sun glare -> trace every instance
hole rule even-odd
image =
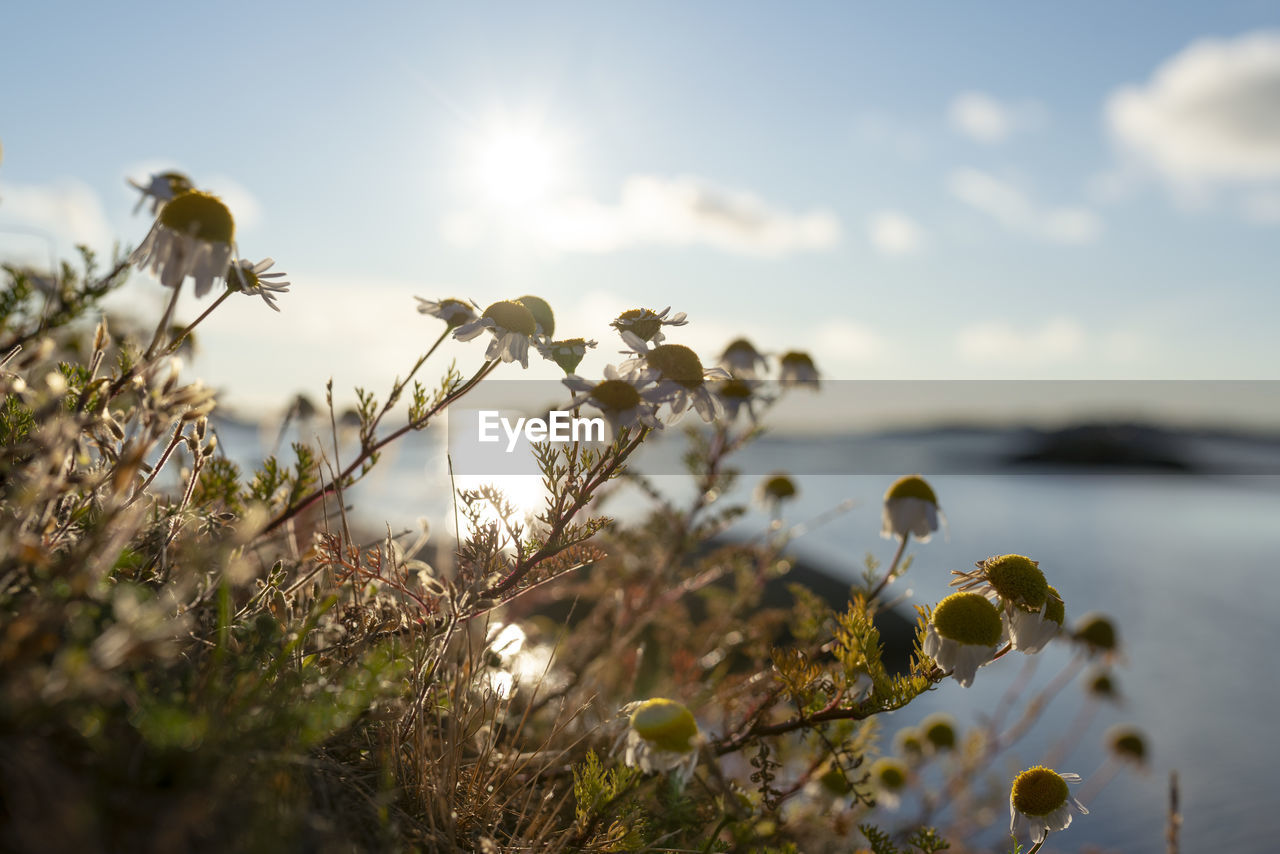
[[[566,167],[563,143],[557,135],[532,123],[519,124],[504,123],[491,126],[474,141],[471,153],[476,186],[489,202],[504,208],[524,208],[546,200],[563,183]]]

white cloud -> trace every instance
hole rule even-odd
[[[830,248],[840,240],[840,223],[832,213],[821,211],[794,213],[771,206],[750,192],[718,187],[696,178],[637,175],[626,179],[616,205],[580,197],[551,200],[532,211],[522,211],[522,216],[497,223],[552,251],[602,253],[637,246],[706,246],[733,253],[770,256]],[[441,224],[445,238],[460,245],[475,245],[494,230],[493,215],[474,211],[453,213]]]
[[[959,93],[951,102],[948,109],[948,117],[952,127],[972,139],[985,144],[1002,143],[1015,133],[1036,129],[1044,123],[1045,109],[1036,102],[1023,102],[1019,103],[1003,102],[986,93],[974,91]]]
[[[54,241],[56,257],[67,258],[75,244],[85,244],[101,253],[108,253],[113,245],[114,236],[97,193],[85,183],[69,179],[48,185],[22,185],[0,184],[0,237],[4,238],[7,259],[44,266],[49,261],[50,248],[42,244],[44,238]],[[22,234],[31,235],[24,239],[17,236]]]
[[[995,219],[1008,229],[1033,235],[1051,242],[1075,245],[1091,243],[1097,240],[1102,230],[1102,220],[1092,211],[1083,207],[1040,207],[1019,187],[980,170],[969,168],[955,171],[948,177],[948,189],[957,199]]]
[[[918,251],[922,246],[924,239],[924,233],[914,220],[905,214],[895,211],[882,211],[873,215],[868,222],[868,236],[873,246],[883,254],[894,256],[906,255]]]
[[[1109,97],[1105,110],[1111,129],[1122,144],[1173,181],[1255,180],[1280,178],[1280,32],[1255,32],[1233,39],[1205,39],[1196,41],[1161,65],[1144,85],[1120,88]]]
[[[1076,321],[1066,318],[1052,319],[1040,328],[1019,327],[1004,321],[995,321],[979,324],[961,330],[956,339],[958,353],[967,361],[981,363],[996,362],[1021,365],[1053,363],[1077,357],[1083,352],[1086,338],[1083,328]]]

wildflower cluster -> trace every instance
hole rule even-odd
[[[1120,634],[1110,619],[1092,614],[1068,629],[1063,598],[1029,557],[1001,554],[957,575],[959,590],[904,624],[886,595],[943,520],[935,490],[918,474],[889,485],[879,524],[897,551],[883,571],[873,558],[860,584],[827,600],[797,582],[791,547],[798,528],[784,525],[804,486],[782,471],[765,476],[754,492],[769,511],[769,528],[753,540],[729,541],[725,532],[746,513],[733,456],[761,433],[760,417],[790,389],[821,387],[814,361],[803,352],[765,353],[739,337],[712,361],[677,340],[687,315],[638,307],[599,326],[621,337],[621,357],[589,377],[578,372],[596,342],[580,329],[561,339],[552,305],[532,294],[493,302],[417,298],[417,310],[444,328],[384,393],[357,388],[350,411],[339,414],[331,382],[320,405],[290,394],[285,419],[332,426],[332,435],[242,467],[220,442],[217,399],[177,358],[182,345],[231,293],[255,294],[274,309],[288,287],[270,261],[241,259],[231,209],[182,173],[166,172],[132,183],[155,220],[138,247],[101,274],[87,252],[83,271],[6,269],[0,309],[0,848],[23,850],[547,850],[851,850],[860,832],[875,851],[935,851],[976,838],[1004,791],[971,810],[990,761],[1034,721],[1042,696],[1007,728],[1003,708],[968,730],[952,716],[936,713],[882,740],[884,718],[952,678],[968,687],[993,660],[1065,643],[1102,668],[1086,677],[1086,701],[1114,700]],[[598,409],[613,428],[614,443],[536,447],[545,492],[542,509],[522,517],[498,488],[433,485],[455,502],[457,536],[371,526],[357,514],[358,485],[402,436],[430,429],[499,368],[541,357],[561,368],[572,406]],[[1008,794],[1014,830],[1040,841],[1086,811],[1048,760],[1016,777]],[[695,489],[684,504],[629,467],[643,441],[695,411],[686,464]],[[133,269],[173,291],[159,322],[101,313],[101,302]],[[601,503],[621,480],[654,499],[652,513],[624,526],[600,514]],[[444,366],[436,383],[422,381],[423,369],[447,339],[467,342],[480,364],[469,375]],[[1106,736],[1116,766],[1141,767],[1149,754],[1141,733],[1125,727]],[[187,327],[172,323],[180,291],[219,296]]]

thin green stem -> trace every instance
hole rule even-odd
[[[869,603],[875,600],[893,578],[899,564],[904,555],[910,535],[909,531],[903,534],[899,545],[884,576],[868,596],[866,601]]]
[[[181,292],[181,282],[172,288],[173,292],[154,334],[153,338],[143,357],[144,362],[149,360],[154,356],[164,337],[165,332],[171,320]]]
[[[223,292],[212,304],[193,321],[178,333],[173,340],[164,351],[164,356],[175,352],[182,342],[194,329],[198,325],[229,297],[232,291],[228,289]]]

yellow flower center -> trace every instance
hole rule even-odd
[[[1055,623],[1059,626],[1063,625],[1065,618],[1065,606],[1064,601],[1056,589],[1052,585],[1048,585],[1048,591],[1047,604],[1044,615],[1044,618]]]
[[[921,499],[937,506],[937,501],[935,493],[925,480],[916,474],[900,478],[889,488],[884,497],[885,502],[897,499],[912,498]]]
[[[1114,683],[1110,675],[1106,673],[1100,673],[1091,680],[1089,687],[1090,692],[1096,695],[1106,697],[1110,697],[1114,695],[1116,691]]]
[[[939,602],[932,614],[932,622],[939,635],[962,644],[984,646],[994,646],[999,642],[1002,627],[999,611],[984,597],[976,593],[958,592],[948,596]]]
[[[888,757],[884,757],[875,761],[870,770],[871,776],[883,787],[890,790],[898,790],[906,783],[907,775],[907,770],[904,764],[898,760]]]
[[[527,307],[516,302],[500,301],[489,306],[483,313],[483,317],[491,319],[499,326],[506,330],[526,335],[533,335],[536,331],[536,321],[534,316]]]
[[[660,330],[662,323],[661,316],[648,309],[632,309],[622,313],[611,325],[620,331],[629,331],[646,341],[651,340]]]
[[[987,581],[999,596],[1004,600],[1036,610],[1045,604],[1048,593],[1048,586],[1045,578],[1035,562],[1022,555],[1008,554],[987,559],[980,564]]]
[[[909,727],[901,730],[896,734],[894,742],[897,750],[902,753],[917,755],[923,753],[923,743],[919,730]]]
[[[765,481],[762,488],[765,494],[771,498],[779,500],[794,497],[797,493],[797,489],[793,481],[785,475],[774,475]]]
[[[1039,817],[1047,815],[1065,805],[1070,794],[1065,780],[1055,772],[1042,766],[1036,766],[1019,774],[1013,784],[1011,800],[1015,809],[1025,815]]]
[[[733,399],[745,400],[751,397],[753,393],[751,386],[745,381],[737,379],[731,379],[719,383],[716,389],[717,393],[724,398]]]
[[[661,373],[662,377],[691,389],[697,388],[703,384],[703,367],[699,358],[690,348],[680,345],[661,345],[644,354],[647,362]]]
[[[954,727],[948,719],[941,717],[933,716],[924,721],[921,726],[927,739],[935,748],[944,749],[951,749],[955,746],[956,734]]]
[[[1082,619],[1080,626],[1076,631],[1076,637],[1090,646],[1100,650],[1109,651],[1115,650],[1117,646],[1117,637],[1115,629],[1110,620],[1101,615],[1088,615]]]
[[[602,409],[613,412],[619,412],[628,410],[638,406],[642,401],[639,393],[634,386],[623,380],[606,380],[595,385],[589,395]]]
[[[692,749],[690,742],[698,733],[697,725],[692,715],[683,704],[664,698],[656,698],[643,702],[630,716],[630,725],[635,732],[652,745],[662,750],[685,753]]]
[[[1146,755],[1145,741],[1139,733],[1128,728],[1113,731],[1110,736],[1110,747],[1112,751],[1123,758],[1127,758],[1140,762],[1144,762]]]
[[[530,311],[536,322],[542,329],[542,333],[549,337],[554,334],[555,324],[553,313],[548,303],[541,298],[530,295],[519,297],[516,301]]]
[[[228,208],[216,196],[198,191],[189,191],[179,195],[164,206],[159,215],[160,222],[171,230],[206,242],[231,244],[234,236],[234,220]]]
[[[816,372],[816,366],[811,358],[808,354],[797,351],[791,351],[782,356],[780,363],[784,370],[788,368],[799,370]]]
[[[257,276],[252,267],[233,262],[229,267],[224,277],[228,290],[239,292],[243,290],[253,291],[257,288],[259,281]]]
[[[174,171],[160,173],[160,177],[167,183],[171,195],[176,197],[181,194],[192,190],[193,186],[190,180],[185,174]]]

